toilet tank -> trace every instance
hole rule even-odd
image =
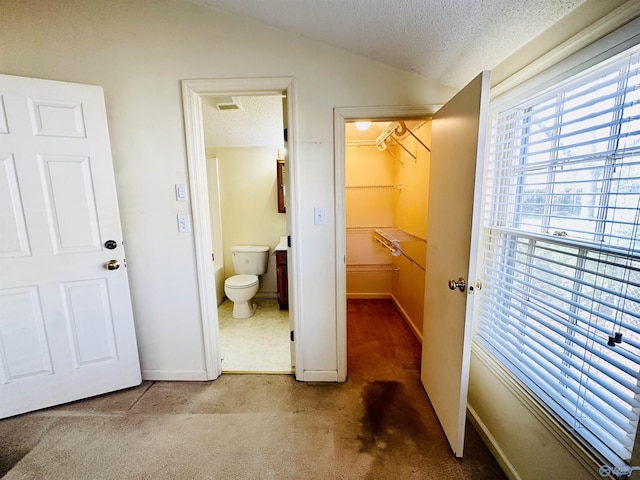
[[[245,245],[241,246],[233,246],[231,249],[233,263],[236,274],[243,274],[247,275],[251,274],[256,275],[263,275],[267,270],[269,255],[269,246]]]

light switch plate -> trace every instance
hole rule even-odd
[[[314,224],[317,225],[326,225],[326,208],[324,207],[314,207]]]
[[[178,231],[181,233],[186,233],[191,232],[191,228],[190,215],[186,214],[179,214],[177,215],[178,223]]]
[[[176,200],[179,201],[186,202],[187,200],[187,189],[186,184],[175,184]]]

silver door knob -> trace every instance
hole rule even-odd
[[[117,270],[120,266],[119,262],[116,260],[111,260],[104,266],[109,270]]]
[[[465,281],[461,276],[457,281],[452,279],[453,280],[449,280],[448,285],[449,285],[449,289],[454,290],[457,288],[461,291],[464,292],[466,285]]]

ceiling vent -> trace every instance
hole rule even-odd
[[[230,110],[238,110],[242,107],[236,97],[224,96],[226,97],[215,97],[214,100],[216,108],[221,111]]]

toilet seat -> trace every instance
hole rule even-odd
[[[228,278],[225,282],[225,287],[232,289],[243,289],[252,287],[258,284],[259,280],[257,275],[236,275]]]

